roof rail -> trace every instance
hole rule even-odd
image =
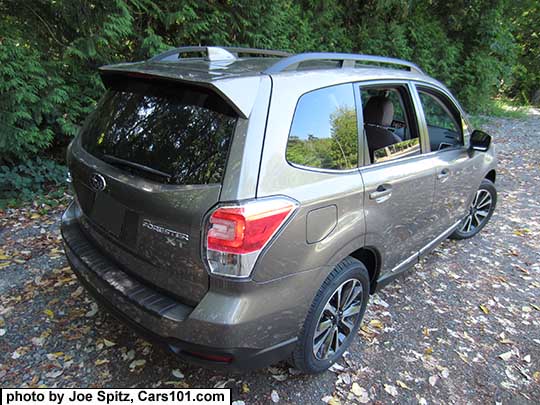
[[[186,46],[172,49],[157,55],[148,60],[153,62],[162,61],[175,61],[181,58],[180,54],[189,53],[206,53],[206,59],[215,61],[218,60],[230,60],[238,57],[239,54],[280,57],[287,57],[292,55],[286,52],[281,51],[260,49],[252,48],[232,47],[196,46]]]
[[[340,61],[342,68],[355,67],[355,62],[369,62],[401,66],[406,67],[412,72],[416,72],[420,74],[425,74],[418,66],[411,62],[395,58],[370,55],[339,53],[322,52],[320,53],[304,53],[290,56],[279,61],[266,69],[263,73],[270,74],[281,72],[290,68],[297,68],[300,63],[311,61],[321,61],[325,60],[330,61]]]

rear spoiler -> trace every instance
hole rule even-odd
[[[103,82],[106,86],[116,77],[120,76],[135,77],[147,79],[157,79],[168,80],[193,86],[207,89],[216,93],[227,102],[240,117],[246,119],[249,117],[255,101],[262,75],[239,77],[217,77],[209,72],[193,71],[183,71],[178,68],[178,65],[171,67],[164,64],[160,64],[148,62],[130,63],[104,66],[99,68],[99,72]]]

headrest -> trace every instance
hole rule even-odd
[[[394,108],[393,104],[389,98],[382,96],[372,96],[368,101],[363,111],[364,123],[368,124],[372,124],[384,126],[390,126],[393,120],[394,112]]]

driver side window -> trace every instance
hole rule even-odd
[[[451,105],[449,101],[440,96],[422,89],[418,89],[419,96],[421,101],[427,126],[431,151],[435,151],[445,149],[459,147],[463,145],[463,137],[461,128],[458,118],[461,115]]]

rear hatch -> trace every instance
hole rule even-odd
[[[127,272],[188,304],[196,304],[208,290],[208,276],[201,257],[201,226],[206,212],[218,201],[229,149],[237,120],[237,115],[228,103],[216,93],[206,88],[149,78],[115,75],[105,80],[108,90],[95,111],[88,119],[71,149],[69,162],[77,198],[84,214],[81,222],[88,235]]]

